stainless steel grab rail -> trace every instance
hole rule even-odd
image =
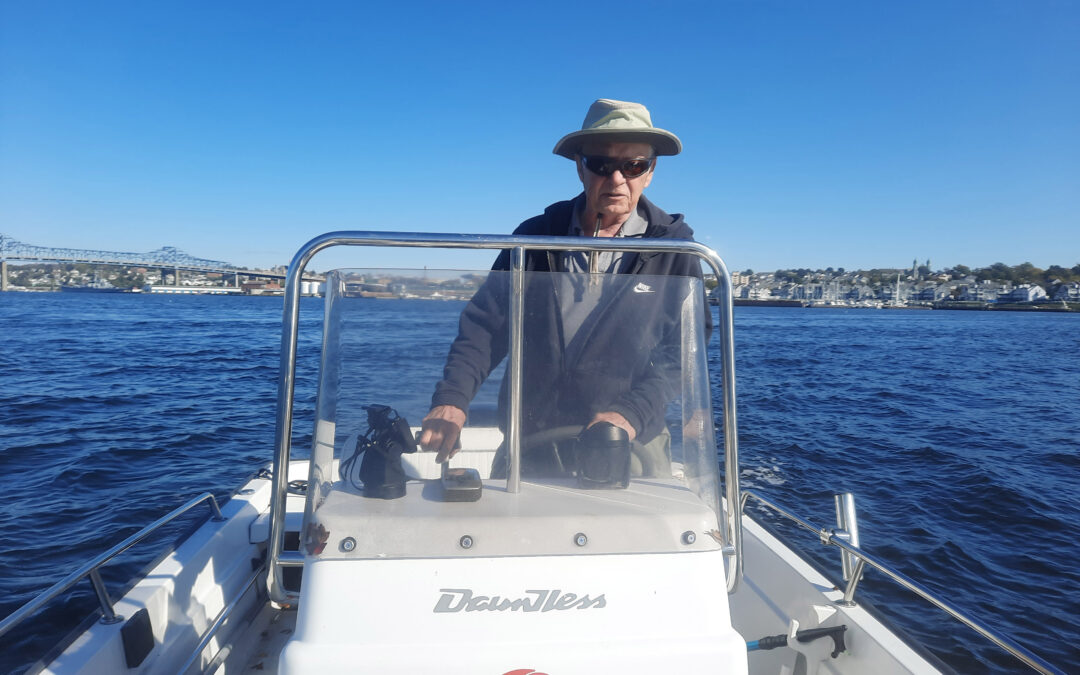
[[[100,567],[150,534],[205,501],[209,501],[212,512],[212,520],[218,523],[225,520],[215,497],[210,493],[203,493],[132,535],[44,591],[0,622],[0,637],[57,596],[70,588],[83,578],[89,576],[101,606],[103,623],[116,623],[125,618],[114,613],[113,604],[101,579],[98,571]]]
[[[941,609],[958,621],[963,623],[1037,672],[1048,674],[1064,674],[1062,671],[1008,638],[997,634],[968,617],[958,610],[941,600],[906,576],[892,569],[884,562],[857,546],[852,545],[842,538],[833,530],[816,526],[756,493],[745,489],[739,502],[739,511],[741,515],[750,497],[785,518],[818,535],[822,544],[836,546],[858,560],[845,591],[841,606],[854,606],[854,594],[865,565],[869,565],[883,573],[897,583]]]
[[[302,555],[282,551],[285,531],[285,513],[298,339],[300,283],[305,267],[318,252],[336,246],[354,246],[510,250],[522,258],[528,250],[562,251],[601,251],[683,253],[694,255],[707,263],[716,276],[720,293],[718,334],[722,374],[725,451],[725,496],[728,508],[723,521],[728,593],[735,592],[743,573],[741,520],[735,507],[740,497],[735,393],[732,286],[727,266],[715,251],[699,243],[686,240],[636,239],[630,238],[608,239],[573,237],[342,231],[319,235],[300,248],[289,265],[284,292],[283,320],[272,483],[268,586],[270,598],[277,603],[296,602],[298,594],[285,588],[281,576],[281,567],[302,565]],[[516,313],[510,328],[510,354],[520,353],[521,315]],[[509,431],[515,436],[520,433],[520,424],[512,420]],[[520,438],[509,438],[508,448],[520,447]],[[519,367],[508,364],[508,377],[513,378]],[[519,384],[512,379],[509,384],[511,391]]]
[[[220,612],[210,627],[204,631],[202,638],[182,667],[176,670],[177,675],[185,675],[189,672],[222,627],[232,616],[234,611],[239,607],[245,595],[255,587],[259,577],[263,572],[263,568],[256,569],[243,585],[241,590]],[[198,671],[204,673],[212,673],[220,662],[228,657],[228,650],[223,652],[220,648],[209,663],[203,665]]]

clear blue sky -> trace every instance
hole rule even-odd
[[[700,240],[716,248],[733,269],[902,267],[930,258],[934,267],[1031,262],[1038,266],[1080,264],[1080,3],[1074,0],[793,1],[452,3],[298,2],[2,2],[0,13],[0,231],[28,244],[132,251],[174,245],[194,255],[255,267],[286,263],[301,244],[320,232],[342,229],[506,232],[553,201],[573,196],[580,188],[572,163],[550,153],[557,138],[579,127],[589,104],[598,96],[644,102],[658,125],[680,135],[686,151],[661,163],[647,195],[665,210],[684,213]],[[353,259],[358,265],[401,264],[416,253],[376,251]],[[428,250],[415,262],[438,267],[448,258]],[[318,269],[341,262],[322,257]]]

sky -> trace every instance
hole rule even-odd
[[[173,245],[192,255],[255,268],[283,264],[311,237],[333,230],[505,233],[552,202],[573,197],[581,188],[572,163],[551,153],[556,140],[579,127],[594,98],[632,100],[649,106],[654,124],[681,137],[684,153],[660,160],[647,196],[665,211],[684,214],[699,240],[717,250],[732,270],[908,267],[914,258],[933,267],[1080,263],[1080,0],[914,0],[901,2],[733,0],[599,3],[373,2],[92,2],[0,0],[0,233],[32,245],[142,252]],[[311,266],[487,267],[492,254],[420,250],[354,249],[320,253]]]

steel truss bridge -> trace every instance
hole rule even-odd
[[[284,279],[287,274],[280,272],[240,268],[227,262],[198,258],[169,245],[148,253],[117,252],[82,249],[47,247],[26,244],[0,232],[0,259],[4,264],[2,283],[7,286],[6,264],[10,262],[33,262],[101,265],[161,268],[163,280],[166,271],[173,272],[178,284],[180,271],[203,273],[219,273],[224,277],[233,276],[238,285],[240,275],[251,278]],[[320,281],[322,277],[305,275],[305,279]]]

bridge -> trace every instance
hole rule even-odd
[[[174,247],[168,246],[146,253],[118,252],[82,249],[48,247],[26,244],[0,232],[0,290],[8,290],[8,262],[36,262],[154,268],[160,269],[163,283],[168,272],[174,276],[174,285],[180,285],[180,272],[221,274],[226,284],[230,276],[237,288],[240,284],[240,277],[279,280],[284,280],[286,272],[241,268],[226,262],[199,258],[188,254]],[[305,275],[302,279],[310,281],[322,281],[323,277],[315,275]]]

